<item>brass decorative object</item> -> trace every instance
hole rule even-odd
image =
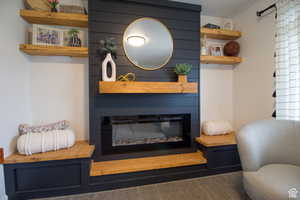
[[[120,81],[135,81],[136,79],[136,75],[133,73],[128,73],[124,75],[120,75],[117,80]]]

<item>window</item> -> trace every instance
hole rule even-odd
[[[276,38],[276,119],[293,120],[300,120],[300,2],[292,0],[282,0],[277,3],[278,12],[277,10],[277,22],[276,27],[277,31]]]

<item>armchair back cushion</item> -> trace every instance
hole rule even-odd
[[[300,121],[278,120],[265,120],[252,123],[245,126],[238,132],[237,137],[238,148],[242,164],[243,170],[246,171],[256,171],[263,166],[269,164],[290,164],[300,166]]]

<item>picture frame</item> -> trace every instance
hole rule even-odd
[[[72,29],[62,29],[63,39],[63,46],[71,46],[70,44],[71,34],[70,36],[69,31]],[[82,47],[85,46],[85,32],[83,30],[77,29],[75,30],[78,30],[79,34],[78,33],[79,38],[81,41],[81,45]]]
[[[212,44],[214,45],[210,45],[209,48],[209,52],[211,56],[224,56],[223,51],[224,46],[221,44]]]
[[[34,45],[38,45],[57,46],[63,46],[63,33],[61,29],[50,27],[52,26],[41,25],[37,24],[33,24],[32,33],[32,44]]]
[[[74,13],[87,14],[88,8],[88,1],[86,0],[60,0],[59,10],[60,12],[69,13]]]

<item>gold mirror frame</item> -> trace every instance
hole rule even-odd
[[[154,18],[148,17],[144,17],[135,20],[128,25],[125,30],[123,34],[123,47],[125,54],[127,58],[133,65],[138,67],[144,70],[150,71],[157,70],[163,67],[168,64],[171,59],[173,55],[174,49],[174,40],[172,35],[170,31],[166,25],[160,21]],[[172,40],[172,51],[170,55],[166,61],[160,66],[156,68],[151,69],[147,68],[144,67],[133,62],[127,52],[125,46],[125,42],[127,38],[125,40],[125,34],[131,25],[132,25],[140,21],[145,20],[145,19],[157,21],[159,23],[166,29],[170,36]]]

